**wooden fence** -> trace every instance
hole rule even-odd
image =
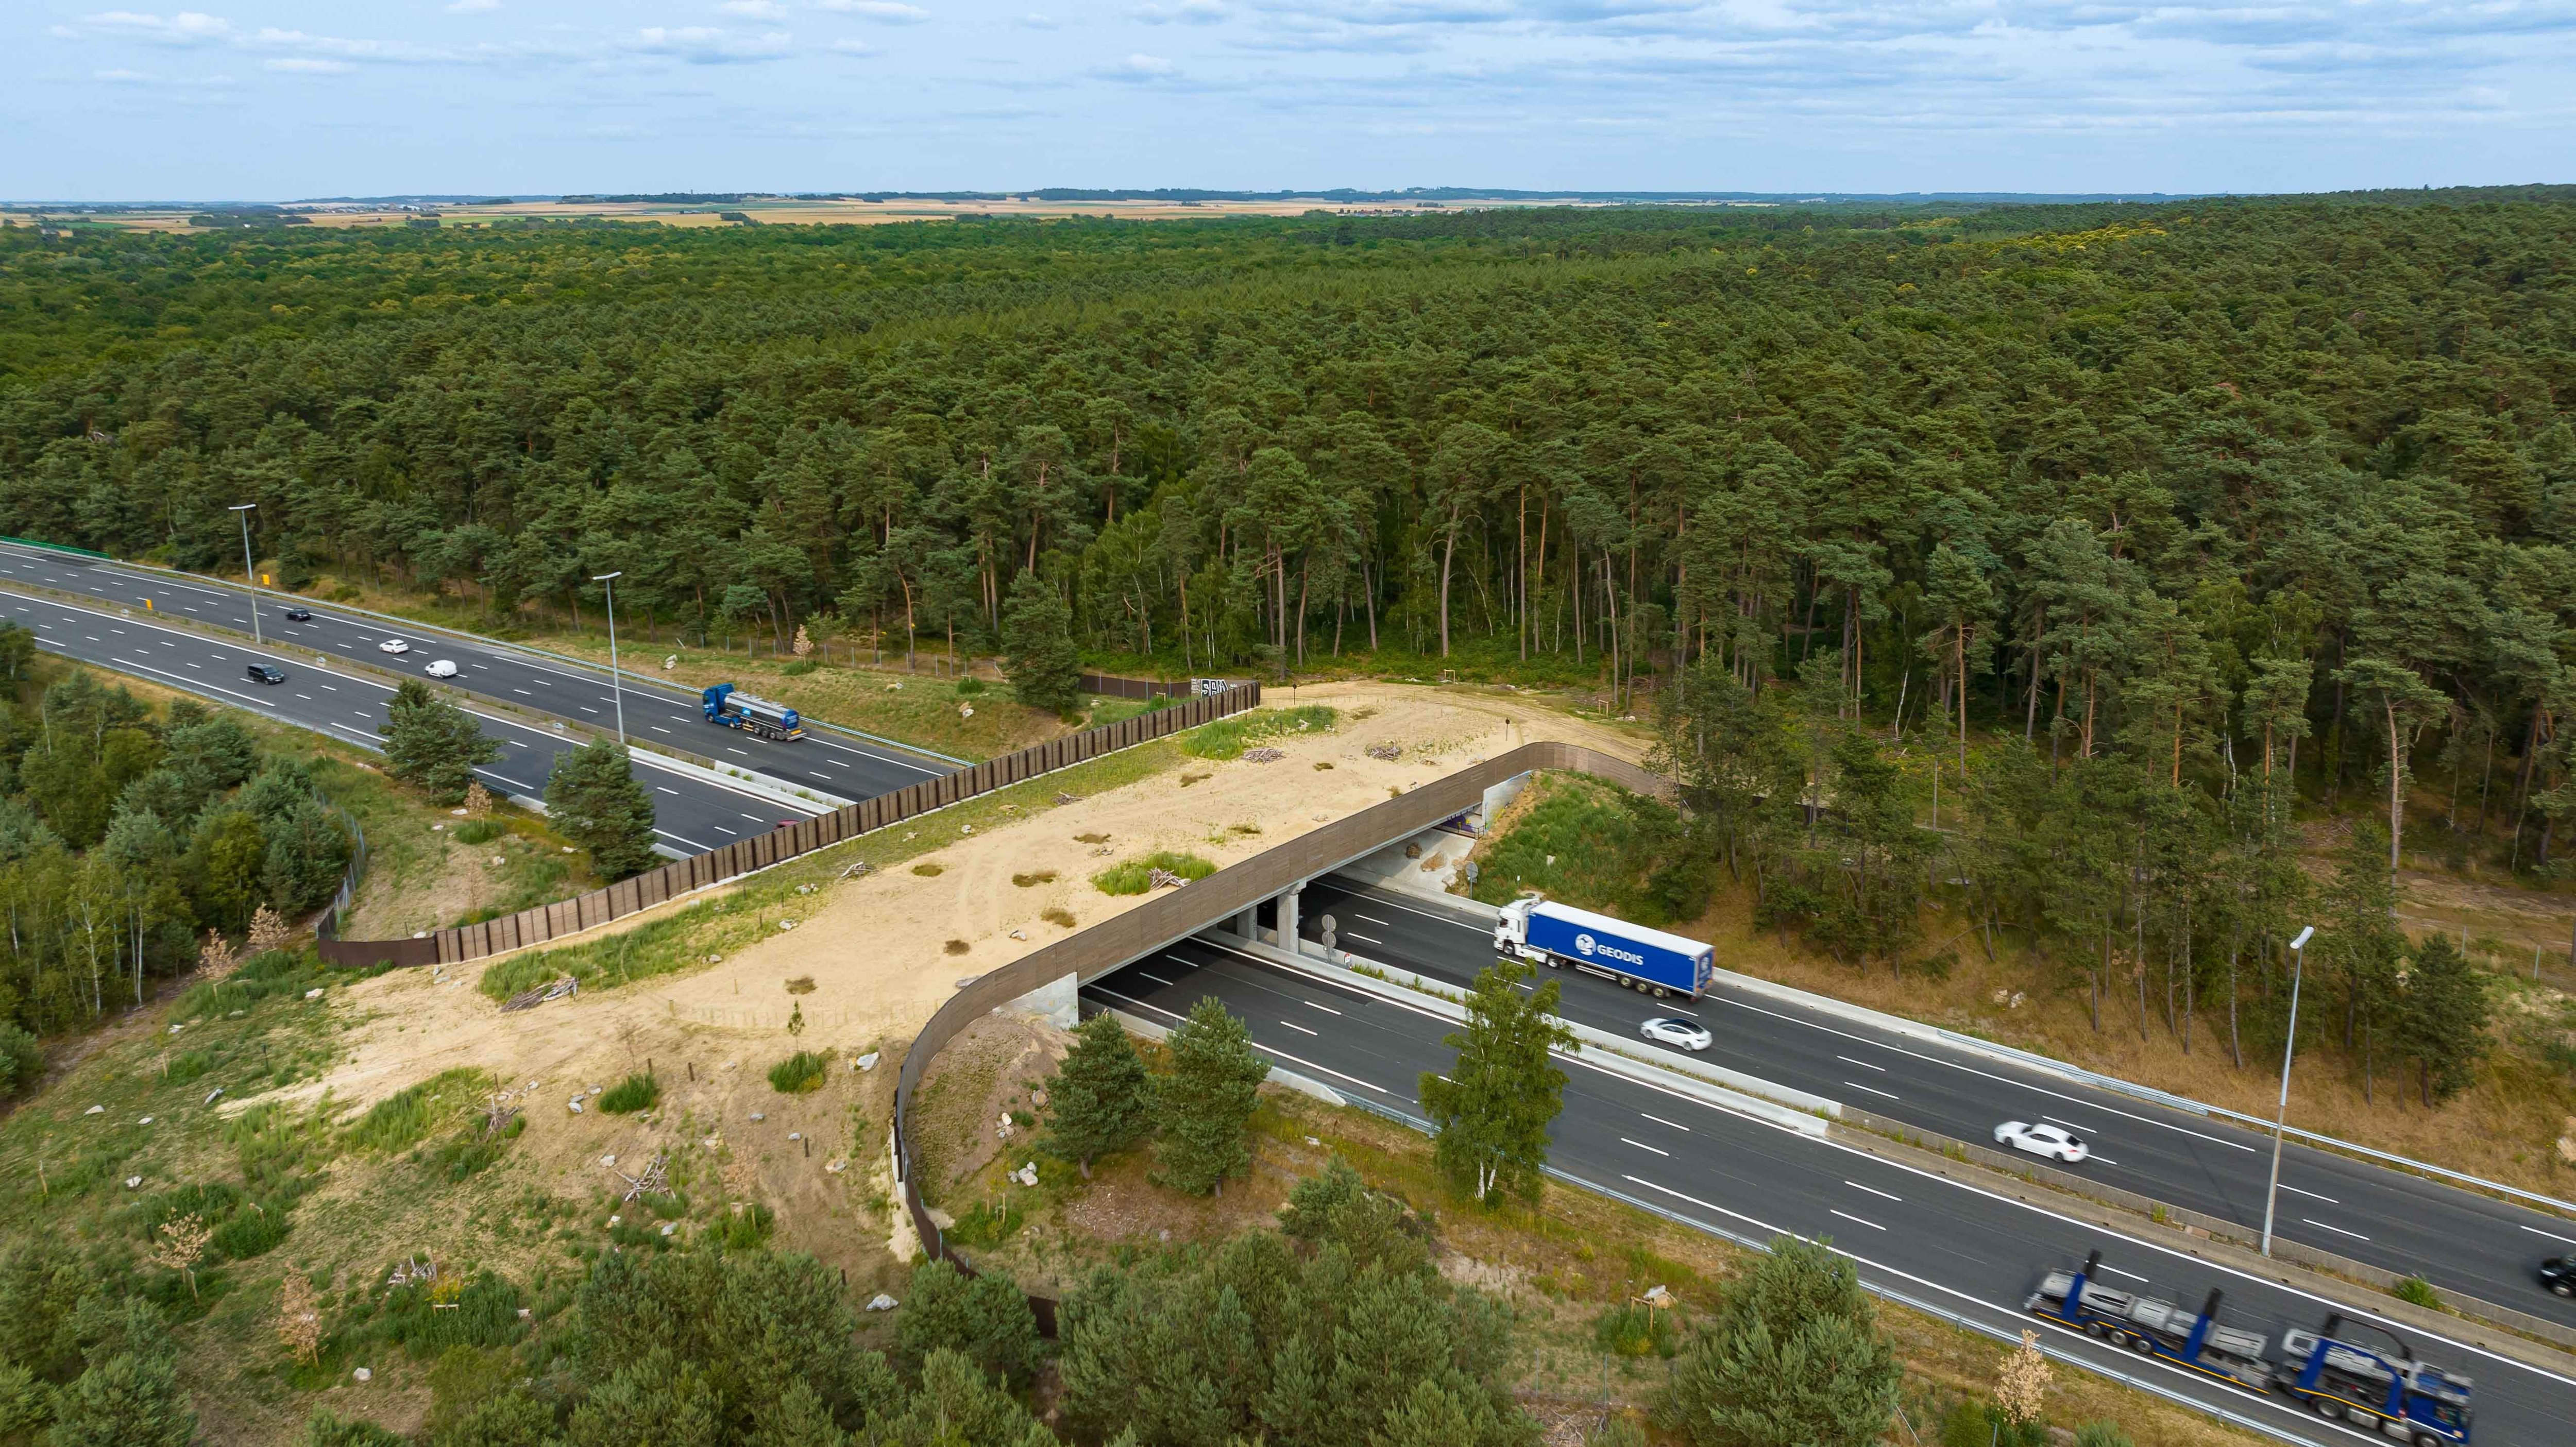
[[[348,966],[449,964],[477,959],[565,937],[686,894],[1013,784],[1255,707],[1262,697],[1257,681],[1040,744],[682,860],[565,901],[531,908],[497,920],[439,930],[409,939],[352,941],[336,938],[339,910],[327,914],[317,944],[326,963]]]

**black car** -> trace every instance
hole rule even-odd
[[[2543,1260],[2538,1271],[2538,1280],[2543,1287],[2562,1297],[2576,1297],[2576,1260],[2562,1257],[2554,1257]]]
[[[290,621],[310,621],[313,615],[309,609],[299,606],[290,606],[284,612],[284,617]]]
[[[256,663],[247,666],[246,675],[249,680],[267,685],[278,685],[287,681],[287,675],[284,670],[271,665]]]

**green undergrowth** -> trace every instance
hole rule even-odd
[[[598,1108],[612,1114],[630,1114],[649,1109],[660,1100],[659,1082],[651,1075],[638,1073],[629,1075],[603,1093],[597,1100]]]
[[[1204,878],[1217,870],[1211,861],[1194,854],[1169,851],[1156,852],[1126,860],[1093,875],[1092,882],[1101,892],[1115,896],[1146,894],[1151,889],[1151,870],[1160,869],[1189,881]]]
[[[825,1055],[808,1051],[799,1051],[772,1067],[767,1073],[768,1080],[774,1089],[781,1093],[805,1093],[820,1088],[828,1072],[828,1059]]]
[[[842,843],[743,879],[716,898],[703,899],[572,945],[517,954],[487,966],[477,986],[496,1002],[566,975],[578,979],[585,990],[611,987],[697,968],[777,933],[780,920],[806,920],[820,907],[824,890],[861,862],[872,871],[889,869],[969,837],[1048,812],[1059,794],[1087,797],[1154,776],[1177,766],[1182,756],[1176,743],[1166,738],[1053,772]]]
[[[1659,802],[1583,775],[1551,772],[1532,781],[1538,797],[1502,832],[1478,848],[1479,877],[1471,893],[1479,901],[1499,905],[1528,890],[1575,907],[1597,909],[1651,928],[1697,917],[1706,907],[1710,873],[1707,855],[1675,810]]]
[[[1313,732],[1331,732],[1338,720],[1338,710],[1326,705],[1307,705],[1285,709],[1259,709],[1221,719],[1185,732],[1179,741],[1183,752],[1193,757],[1215,760],[1238,759],[1247,748],[1267,739]]]
[[[406,1151],[490,1097],[497,1085],[490,1073],[478,1068],[451,1069],[379,1101],[350,1126],[344,1139],[349,1149],[387,1155]]]

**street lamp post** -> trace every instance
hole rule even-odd
[[[614,610],[613,579],[622,575],[622,569],[601,575],[594,575],[591,580],[601,582],[605,590],[611,648],[612,691],[615,702],[617,728],[621,745],[626,743],[622,712],[622,685],[618,663]]]
[[[2288,1031],[2276,1118],[2275,1147],[2272,1159],[2260,1253],[2267,1257],[2271,1254],[2275,1206],[2279,1184],[2282,1138],[2285,1128],[2287,1092],[2294,1053],[2298,1003],[2303,970],[2304,947],[2313,936],[2314,928],[2305,926],[2290,943],[2294,956],[2294,979]]]
[[[253,625],[255,642],[264,644],[260,629],[256,597],[257,583],[247,527],[247,513],[258,505],[254,503],[229,506],[240,518],[244,548],[246,585],[250,590],[249,606]]]

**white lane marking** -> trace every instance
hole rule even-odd
[[[527,690],[514,688],[513,692],[517,693],[523,696],[534,696]]]
[[[657,828],[653,832],[702,852],[712,852],[712,848],[666,830]]]
[[[1301,1058],[1257,1041],[1251,1041],[1254,1046],[1280,1058],[1308,1069],[1318,1071],[1352,1083],[1383,1095],[1394,1094],[1377,1085]]]
[[[317,685],[329,691],[337,691],[336,686],[330,685]]]
[[[353,716],[363,719],[368,719],[372,716],[366,712],[362,710],[354,712]]]
[[[2117,1167],[2120,1163],[2109,1158],[2099,1156],[2098,1153],[2088,1153],[2086,1159],[2091,1162]]]
[[[2341,1204],[2338,1199],[2293,1186],[2283,1181],[2280,1185],[2280,1189],[2326,1202],[2330,1204]]]
[[[1885,1227],[1876,1223],[1844,1212],[1838,1209],[1829,1209],[1829,1214],[1864,1226],[1876,1230],[1885,1231]]]
[[[2151,1282],[2148,1277],[2106,1265],[2102,1269],[2144,1284]]]
[[[1390,926],[1391,922],[1377,919],[1370,916],[1360,915],[1353,911],[1353,917],[1367,922],[1384,926]]]
[[[1848,1080],[1842,1083],[1852,1089],[1859,1090],[1893,1100],[1902,1099],[1897,1094],[1883,1090],[1858,1084]]]
[[[311,696],[297,692],[294,696],[300,699],[311,701]]]
[[[1641,1117],[1667,1127],[1689,1133],[1691,1128],[1679,1124],[1644,1112],[1640,1112]]]
[[[745,751],[729,746],[725,746],[728,752],[736,753],[739,756],[750,757]]]
[[[1319,1032],[1283,1019],[1275,1022],[1310,1037],[1318,1037]]]
[[[2311,1218],[2300,1218],[2304,1223],[2368,1242],[2371,1238],[2363,1234],[2315,1220]]]
[[[1885,1074],[1886,1067],[1858,1060],[1845,1055],[1837,1055],[1835,1058],[1841,1061]]]
[[[745,813],[738,816],[756,823],[761,823],[765,824],[771,822],[761,816],[756,816]]]
[[[1374,938],[1350,932],[1343,937],[1376,945],[1384,942]]]
[[[655,786],[659,791],[677,797],[678,791],[662,786]]]
[[[474,663],[469,663],[466,665],[479,671],[489,671],[486,665]],[[679,837],[675,835],[670,837],[678,838]]]
[[[1901,1202],[1903,1198],[1892,1193],[1846,1179],[1846,1185],[1883,1198],[1892,1201]]]
[[[740,837],[739,832],[726,827],[720,826],[713,826],[718,832],[722,832],[735,837]]]
[[[1153,981],[1158,984],[1167,987],[1174,987],[1174,982],[1139,970],[1135,972],[1142,978]]]
[[[2103,1109],[2107,1113],[2249,1153],[2260,1153],[2257,1146],[2223,1139],[2148,1116],[2120,1110],[2043,1087],[1950,1060],[1893,1045],[1782,1012],[1770,1010],[1735,999],[1723,999],[1723,1003],[1780,1020],[1936,1065],[2092,1108]]]
[[[668,735],[671,731],[660,726],[649,726],[654,731],[667,733]]]
[[[530,785],[494,773],[489,776],[524,792],[531,789]],[[486,773],[490,771],[477,771]]]
[[[1663,1157],[1670,1158],[1672,1152],[1624,1137],[1620,1137],[1621,1141],[1634,1147],[1645,1150]]]
[[[1310,1007],[1339,1017],[1343,1012],[1310,1000],[1300,1002]]]
[[[586,706],[578,706],[582,711],[596,714],[600,713],[600,710]]]
[[[2097,1128],[2083,1126],[2064,1118],[2042,1114],[2041,1119],[2065,1126],[2084,1135],[2095,1135],[2100,1133]]]
[[[2547,1239],[2559,1241],[2571,1244],[2576,1244],[2576,1238],[2560,1236],[2527,1226],[2521,1226],[2520,1229],[2530,1233],[2540,1235]]]

